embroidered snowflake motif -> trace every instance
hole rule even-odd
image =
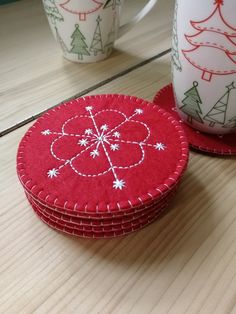
[[[101,130],[106,131],[108,130],[108,126],[109,125],[105,124],[101,126]]]
[[[84,139],[79,140],[79,145],[82,146],[87,146],[88,144],[88,140],[86,138],[82,138]]]
[[[135,109],[135,113],[140,114],[144,113],[143,112],[143,110],[141,109]]]
[[[120,138],[120,133],[116,131],[116,132],[113,133],[113,136],[117,138]]]
[[[86,129],[85,132],[86,136],[87,135],[93,134],[93,130],[91,129]]]
[[[50,135],[51,133],[52,132],[48,129],[43,131],[42,130],[41,134],[47,136],[45,135]]]
[[[148,143],[151,134],[151,130],[146,123],[135,119],[135,116],[143,115],[143,109],[137,108],[129,117],[120,111],[113,109],[108,109],[95,112],[92,106],[85,107],[86,115],[78,115],[66,120],[62,127],[61,132],[55,132],[48,129],[41,131],[42,136],[52,136],[53,138],[50,148],[51,155],[59,162],[59,166],[47,171],[47,175],[50,180],[61,175],[63,167],[70,166],[74,173],[80,176],[93,178],[99,176],[111,173],[113,177],[112,186],[115,190],[122,190],[127,186],[125,181],[119,174],[119,169],[128,170],[142,164],[145,158],[145,147],[150,147],[159,152],[166,150],[166,144],[159,142],[153,143]],[[82,118],[84,123],[79,123]],[[68,144],[70,149],[67,151]],[[63,146],[63,140],[66,146]],[[78,128],[78,131],[73,131]]]
[[[110,148],[112,148],[110,149],[114,151],[119,150],[119,144],[111,144]]]
[[[94,157],[92,158],[97,158],[95,157],[99,156],[99,151],[95,149],[95,151],[94,149],[91,153],[90,151],[90,156]]]
[[[47,172],[48,177],[50,178],[57,177],[59,175],[59,171],[56,169],[54,168],[50,170]]]
[[[117,180],[113,181],[113,188],[122,190],[123,188],[124,186],[125,188],[125,181],[123,180],[115,179]]]
[[[154,149],[160,150],[158,151],[165,150],[166,146],[162,143],[156,143],[154,147],[156,148]]]

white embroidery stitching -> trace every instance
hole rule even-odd
[[[133,114],[128,117],[122,112],[118,110],[112,109],[101,110],[94,114],[93,113],[93,106],[88,106],[84,108],[90,114],[86,115],[77,115],[65,121],[62,127],[62,132],[56,132],[49,129],[41,131],[42,136],[58,135],[58,137],[52,141],[50,148],[50,152],[55,159],[63,163],[59,167],[48,170],[47,174],[48,178],[52,179],[60,175],[60,171],[64,166],[69,165],[74,172],[79,175],[85,177],[95,177],[103,175],[111,171],[114,177],[113,186],[114,189],[121,190],[126,186],[126,182],[118,176],[116,169],[130,169],[139,165],[144,161],[145,155],[144,146],[151,147],[159,151],[163,151],[166,149],[166,145],[158,142],[154,144],[146,143],[152,133],[146,123],[132,119],[137,115],[141,115],[144,111],[141,109],[135,109]],[[83,173],[79,171],[73,163],[73,161],[85,152],[90,150],[90,156],[94,159],[100,156],[99,147],[104,153],[109,164],[109,168],[101,172],[93,174]],[[109,152],[116,152],[120,150],[120,143],[136,145],[141,149],[141,159],[133,164],[125,166],[114,165]],[[80,138],[77,143],[78,146],[85,147],[84,149],[70,159],[65,159],[60,157],[55,153],[54,148],[56,143],[64,137],[75,137]],[[141,141],[136,141],[122,140],[122,134],[116,130],[127,122],[131,122],[142,125],[147,130],[147,136]],[[84,118],[91,119],[93,126],[94,127],[86,128],[83,134],[69,133],[65,131],[65,127],[72,121],[78,118]],[[117,113],[123,117],[124,120],[110,130],[108,124],[104,124],[99,127],[95,118],[100,114],[106,112]]]

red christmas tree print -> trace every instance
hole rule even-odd
[[[67,1],[59,5],[63,8],[63,9],[73,14],[75,14],[79,15],[79,20],[81,21],[85,21],[86,19],[86,15],[94,12],[101,8],[103,4],[102,1],[94,0],[65,0]]]
[[[190,44],[194,46],[194,48],[190,50],[182,50],[185,57],[192,65],[202,71],[202,80],[211,81],[213,75],[226,75],[236,73],[236,28],[229,25],[223,16],[221,8],[224,4],[224,0],[215,0],[214,4],[216,6],[212,14],[204,20],[196,22],[192,21],[190,22],[194,29],[198,31],[195,35],[185,35],[185,37]]]

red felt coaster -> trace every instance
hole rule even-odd
[[[21,182],[31,196],[47,206],[74,212],[91,213],[114,213],[157,200],[162,194],[172,190],[185,170],[188,159],[188,145],[181,125],[168,113],[151,103],[135,97],[120,95],[103,95],[99,96],[92,96],[76,99],[47,112],[31,127],[22,140],[18,149],[17,162],[17,171]]]
[[[154,217],[156,217],[158,213],[168,206],[165,204],[156,208],[142,216],[129,221],[118,224],[104,225],[97,226],[89,225],[80,225],[69,222],[51,215],[49,215],[44,211],[42,211],[39,207],[32,203],[31,204],[31,205],[36,212],[41,215],[46,219],[48,219],[52,222],[63,227],[68,227],[68,228],[77,230],[82,231],[97,233],[109,232],[113,231],[117,231],[130,228],[142,224],[147,221],[148,221]]]
[[[30,195],[26,193],[26,196],[30,202],[35,204],[40,207],[44,211],[45,211],[49,214],[58,217],[63,217],[67,221],[74,221],[80,224],[86,224],[90,225],[91,223],[95,225],[96,224],[109,224],[109,222],[115,223],[119,221],[140,215],[146,212],[155,206],[156,208],[162,204],[167,204],[172,200],[176,193],[178,188],[179,184],[173,188],[170,192],[165,194],[158,200],[154,202],[151,202],[141,207],[133,207],[128,210],[122,211],[115,213],[106,213],[102,215],[91,214],[87,216],[81,213],[76,213],[76,215],[73,211],[71,215],[68,211],[63,212],[54,207],[54,208],[49,207],[48,205],[46,206],[35,199]]]
[[[139,230],[147,226],[153,222],[160,217],[163,211],[160,209],[158,213],[156,215],[149,217],[145,220],[143,220],[138,224],[130,224],[129,226],[118,229],[100,232],[88,231],[84,230],[80,230],[77,228],[71,228],[67,226],[60,223],[60,224],[54,221],[40,213],[34,205],[32,205],[34,211],[41,220],[46,224],[52,228],[58,231],[62,232],[66,234],[83,238],[93,238],[97,239],[106,238],[111,238],[120,236],[124,236]]]
[[[179,119],[180,118],[175,108],[175,103],[173,91],[172,84],[170,84],[159,91],[156,95],[154,99],[154,103],[160,107],[166,110],[170,113],[177,119],[181,122],[191,147],[197,150],[204,152],[221,155],[236,155],[236,134],[215,135],[211,134],[203,133],[192,128]]]
[[[119,210],[121,211],[114,212],[96,213],[84,211],[85,212],[79,211],[75,211],[56,207],[52,207],[39,200],[34,197],[28,192],[25,189],[25,193],[28,198],[33,200],[35,203],[41,207],[44,207],[49,209],[60,214],[64,214],[70,217],[75,217],[81,219],[87,219],[96,221],[97,220],[102,220],[117,219],[125,217],[131,215],[137,214],[151,207],[152,206],[157,205],[161,202],[166,201],[173,198],[173,197],[176,193],[180,184],[180,179],[176,184],[176,185],[172,187],[172,189],[163,194],[157,199],[141,204],[143,205],[136,206],[132,206],[132,203],[130,207],[131,208],[123,209]]]
[[[168,199],[164,199],[157,204],[145,209],[144,210],[134,214],[125,215],[120,218],[94,220],[92,219],[85,219],[71,216],[63,214],[59,212],[54,211],[46,207],[41,205],[32,199],[33,198],[28,197],[30,204],[36,208],[41,213],[52,220],[57,222],[58,220],[68,224],[68,226],[72,227],[76,226],[83,227],[109,227],[117,225],[122,225],[133,221],[139,219],[145,218],[149,215],[158,211],[168,206],[169,202],[173,199],[174,193],[172,193],[171,197],[168,197]]]

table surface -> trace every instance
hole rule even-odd
[[[116,48],[110,58],[97,64],[74,64],[63,59],[52,37],[40,2],[35,0],[23,0],[0,7],[0,136],[0,200],[0,313],[168,313],[236,313],[236,175],[235,158],[213,157],[191,151],[189,166],[178,193],[164,217],[142,230],[123,238],[104,240],[94,240],[74,238],[55,232],[36,218],[27,202],[16,175],[15,162],[18,143],[26,131],[43,111],[71,97],[88,94],[117,93],[135,95],[151,101],[159,89],[170,82],[170,37],[174,0],[160,0],[153,12],[116,43]],[[124,19],[142,7],[145,1],[129,0],[126,4]]]

